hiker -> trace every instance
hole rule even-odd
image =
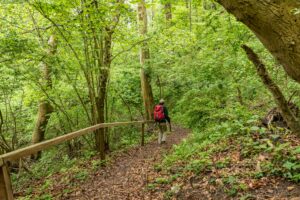
[[[168,122],[169,127],[169,131],[171,131],[171,120],[168,114],[168,110],[166,106],[164,105],[164,101],[162,98],[159,102],[159,104],[155,106],[154,111],[154,119],[158,125],[159,129],[158,142],[159,144],[167,142],[166,141],[166,122]]]

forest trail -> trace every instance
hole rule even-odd
[[[168,134],[167,141],[165,144],[159,145],[156,140],[149,142],[143,147],[135,147],[119,154],[114,159],[108,166],[99,170],[93,175],[83,184],[76,190],[64,197],[60,197],[63,199],[73,199],[79,200],[88,199],[90,200],[95,199],[116,200],[121,199],[123,200],[128,199],[132,200],[137,199],[139,200],[144,199],[163,199],[162,194],[156,193],[151,195],[150,191],[145,190],[147,185],[148,181],[156,178],[158,174],[154,168],[155,164],[161,162],[164,155],[172,148],[174,144],[178,144],[189,134],[189,130],[178,127],[174,127],[172,133]]]

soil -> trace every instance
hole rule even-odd
[[[187,136],[189,131],[175,126],[173,132],[167,136],[167,142],[160,145],[156,140],[149,143],[142,147],[133,148],[116,156],[115,160],[108,166],[96,172],[88,181],[83,184],[79,190],[73,192],[62,199],[87,200],[85,199],[94,200],[116,200],[121,199],[123,200],[128,199],[132,200],[151,199],[162,199],[161,194],[157,193],[155,197],[146,188],[148,183],[152,177],[155,177],[158,172],[154,169],[154,163],[160,163],[164,155],[168,153],[174,144],[178,144]]]
[[[159,145],[156,140],[149,142],[143,147],[138,146],[116,154],[111,157],[111,161],[105,167],[101,167],[96,171],[90,170],[89,175],[86,179],[80,181],[74,177],[66,183],[64,174],[57,174],[52,177],[53,183],[53,188],[35,193],[32,199],[46,199],[44,198],[34,198],[50,193],[53,199],[88,200],[162,200],[166,199],[179,200],[206,200],[249,199],[262,200],[266,199],[273,200],[300,200],[300,185],[277,177],[266,177],[259,179],[251,179],[246,174],[254,170],[257,163],[253,160],[241,159],[240,153],[234,148],[230,148],[222,152],[216,153],[212,159],[215,161],[228,157],[232,160],[231,164],[224,168],[214,168],[206,172],[197,175],[193,174],[185,174],[177,179],[173,182],[162,182],[174,174],[183,166],[174,166],[174,169],[160,169],[159,167],[165,155],[171,152],[174,145],[179,144],[183,139],[187,137],[190,131],[179,127],[174,127],[173,133],[168,134],[166,143]],[[222,174],[237,174],[241,174],[245,173],[245,177],[241,177],[241,182],[248,186],[247,190],[239,190],[234,196],[230,195],[230,187],[222,182]],[[93,159],[86,162],[85,166],[79,166],[84,169],[91,166]],[[40,189],[42,182],[34,182],[35,187]],[[69,172],[71,177],[77,176],[73,172]],[[154,184],[158,179],[162,181],[158,184]],[[172,196],[169,192],[174,190]],[[17,196],[23,196],[21,192]]]

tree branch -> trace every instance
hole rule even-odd
[[[142,43],[151,39],[152,38],[146,38],[146,39],[139,41],[135,43],[129,48],[119,52],[114,56],[113,57],[111,60],[113,60],[117,57],[126,52],[131,50],[132,49],[136,46]]]
[[[242,47],[246,53],[249,59],[254,65],[256,68],[257,73],[266,87],[272,94],[278,107],[281,111],[281,113],[284,119],[293,132],[299,135],[300,133],[300,125],[299,121],[295,115],[290,109],[287,101],[280,89],[276,84],[271,78],[264,64],[259,58],[257,54],[249,47],[245,45],[242,45]]]

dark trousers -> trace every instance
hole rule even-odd
[[[169,116],[168,116],[166,117],[165,118],[165,119],[168,123],[169,127],[169,131],[172,131],[171,124],[171,120]]]

